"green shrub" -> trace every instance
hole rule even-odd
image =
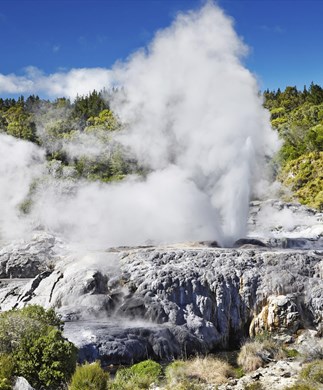
[[[77,357],[77,350],[75,346],[63,337],[61,331],[49,326],[44,335],[34,338],[23,339],[19,346],[13,354],[16,364],[16,374],[25,377],[30,383],[34,387],[38,388],[44,386],[48,389],[56,390],[61,384],[69,380],[75,369]]]
[[[119,390],[135,390],[140,389],[137,384],[135,379],[130,369],[131,368],[122,368],[117,371],[114,381],[112,385],[112,389]]]
[[[185,362],[180,360],[176,360],[170,364],[166,367],[165,374],[167,382],[170,386],[174,386],[185,380],[187,376],[186,371],[186,364]]]
[[[2,378],[1,380],[0,378],[0,390],[12,390],[11,380],[10,382],[10,380],[6,378]]]
[[[101,367],[99,362],[90,364],[88,363],[77,367],[75,372],[72,377],[71,383],[68,390],[107,390],[108,386],[109,374],[105,372]]]
[[[0,313],[0,353],[11,353],[18,347],[22,339],[31,337],[34,338],[44,334],[49,327],[55,327],[62,331],[62,322],[53,309],[45,310],[43,307],[35,305],[31,305],[17,311],[16,309]]]
[[[147,360],[136,364],[131,367],[118,370],[113,384],[113,389],[128,390],[145,389],[149,388],[152,383],[157,382],[162,372],[161,365],[151,360]]]
[[[60,318],[56,313],[54,309],[45,309],[41,306],[37,305],[29,305],[19,310],[20,314],[25,317],[38,321],[44,325],[47,326],[47,325],[56,327],[60,330],[63,330],[63,322]]]
[[[12,388],[12,381],[14,369],[14,362],[11,356],[7,354],[4,354],[0,355],[0,390],[11,390]]]
[[[297,200],[301,203],[318,209],[323,211],[323,182],[322,178],[323,166],[323,152],[315,152],[302,155],[298,158],[288,162],[281,172],[280,171],[279,179],[286,187],[291,189]]]
[[[13,377],[14,369],[14,362],[12,356],[7,354],[3,354],[1,355],[0,356],[0,379],[10,379]],[[1,386],[0,388],[1,390]]]
[[[162,369],[160,364],[154,361],[150,360],[147,360],[134,365],[130,368],[130,369],[134,376],[138,377],[139,378],[145,378],[151,383],[158,380],[162,372]]]
[[[14,363],[13,374],[17,376],[24,376],[33,387],[39,388],[43,386],[47,389],[57,389],[70,378],[75,369],[76,364],[77,348],[62,336],[62,322],[52,309],[46,310],[40,306],[32,305],[19,310],[11,310],[0,314],[0,354],[10,354]]]

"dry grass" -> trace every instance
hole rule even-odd
[[[234,376],[234,369],[226,362],[222,360],[210,357],[204,357],[202,358],[198,357],[187,362],[187,370],[189,374],[193,377],[197,377],[202,381],[207,383],[216,385],[221,384],[226,382],[229,377]]]
[[[200,388],[198,384],[204,383],[215,385],[219,385],[225,383],[230,376],[234,376],[234,370],[227,362],[211,357],[204,357],[202,358],[198,357],[191,360],[185,361],[176,361],[167,367],[166,374],[167,381],[169,388],[175,389],[189,389]]]
[[[250,341],[245,343],[242,347],[238,356],[237,362],[242,367],[244,371],[249,372],[253,371],[259,368],[264,366],[270,362],[280,359],[284,357],[284,353],[282,348],[275,341],[271,340],[265,340],[263,341]]]

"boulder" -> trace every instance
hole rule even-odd
[[[261,311],[252,321],[250,328],[250,333],[252,336],[265,332],[288,335],[295,334],[297,330],[301,327],[300,313],[301,309],[297,304],[297,296],[291,295],[280,295],[276,296],[269,296],[267,299],[267,304],[264,305]]]
[[[57,240],[54,236],[44,233],[40,233],[35,235],[30,241],[24,241],[16,242],[6,246],[0,250],[0,278],[33,278],[42,272],[51,268],[56,259],[56,255],[53,250]]]
[[[24,377],[17,377],[14,384],[13,389],[14,390],[34,390],[34,389]]]

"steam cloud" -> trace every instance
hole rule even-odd
[[[54,179],[49,179],[38,191],[30,218],[51,230],[62,232],[71,239],[89,243],[98,247],[141,244],[148,241],[161,242],[171,242],[187,240],[215,239],[224,245],[229,245],[238,238],[246,235],[246,226],[249,200],[261,181],[266,157],[271,156],[278,146],[276,135],[270,128],[268,113],[263,109],[255,78],[242,64],[241,59],[248,51],[234,31],[232,21],[213,3],[209,2],[198,11],[179,15],[170,27],[157,33],[148,49],[137,52],[126,63],[117,65],[107,72],[115,84],[124,86],[125,93],[117,95],[111,106],[124,124],[124,130],[117,134],[118,141],[151,172],[145,180],[133,176],[120,183],[102,184],[70,181],[68,190]],[[25,148],[16,170],[18,179],[22,181],[24,190],[20,197],[27,191],[28,183],[34,176],[34,165],[30,162],[34,156],[41,156],[41,151],[21,142],[1,136],[0,141],[1,148],[7,152],[15,141],[16,148]],[[6,196],[8,185],[12,180],[7,168],[3,167],[1,189],[1,197]],[[11,212],[2,219],[2,235],[6,230],[9,219],[13,223],[18,217]],[[3,161],[7,164],[17,164],[12,161]],[[23,161],[29,161],[28,169]]]

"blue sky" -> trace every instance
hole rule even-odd
[[[15,92],[8,87],[1,87],[1,79],[7,81],[7,75],[24,76],[28,67],[36,67],[28,72],[41,72],[46,75],[58,72],[66,72],[74,68],[109,68],[118,60],[124,60],[137,49],[148,44],[157,30],[168,26],[179,12],[198,8],[203,4],[203,0],[83,0],[30,1],[26,0],[0,0],[0,26],[1,30],[0,49],[0,96],[6,96]],[[309,85],[311,81],[323,85],[323,0],[218,0],[217,2],[235,21],[236,30],[250,48],[250,52],[245,65],[256,74],[262,89],[270,89],[283,88],[287,85],[297,85],[300,89],[305,84]]]

